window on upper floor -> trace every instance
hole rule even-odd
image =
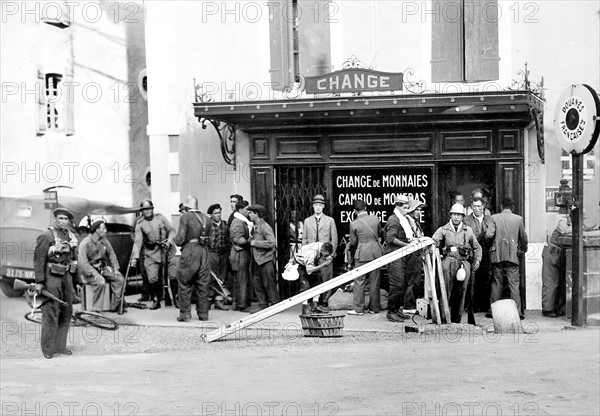
[[[37,106],[38,118],[37,135],[41,136],[51,131],[64,133],[69,136],[74,134],[73,121],[73,107],[74,101],[72,95],[72,91],[64,85],[70,82],[71,76],[65,75],[58,73],[45,73],[40,69],[38,72],[38,85],[39,83]]]
[[[433,82],[474,82],[494,80],[499,79],[499,62],[498,31],[499,11],[498,0],[432,0],[432,58],[431,65]]]
[[[319,0],[269,0],[270,46],[271,81],[273,90],[282,91],[301,81],[301,77],[318,75],[331,71],[330,23],[334,21],[335,2]]]

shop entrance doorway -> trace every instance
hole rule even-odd
[[[448,222],[449,218],[449,212],[454,200],[454,196],[458,193],[463,194],[465,207],[470,205],[470,196],[472,191],[478,188],[482,190],[487,201],[487,208],[493,213],[496,202],[496,185],[495,165],[492,161],[491,163],[463,164],[439,164],[439,202],[438,223],[436,228]]]
[[[326,170],[324,166],[288,165],[286,166],[275,166],[274,171],[274,183],[275,197],[273,203],[275,210],[275,229],[277,240],[277,260],[278,270],[282,272],[292,252],[300,247],[302,239],[302,224],[304,219],[313,214],[311,201],[316,194],[321,194],[328,200],[326,180]],[[280,296],[284,299],[294,295],[298,292],[299,286],[297,281],[287,281],[280,278],[279,285]],[[331,216],[330,207],[326,206],[324,212]]]

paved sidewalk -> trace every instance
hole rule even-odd
[[[386,320],[386,310],[376,314],[366,314],[362,316],[347,315],[345,311],[331,311],[332,314],[344,314],[344,332],[362,332],[400,334],[405,333],[405,326],[419,327],[421,332],[457,331],[478,333],[493,332],[493,319],[485,317],[484,313],[475,313],[476,327],[466,324],[467,318],[465,313],[463,317],[463,324],[454,324],[438,326],[417,315],[402,323],[393,323]],[[192,309],[192,322],[179,322],[175,319],[180,314],[176,308],[164,306],[158,310],[140,309],[129,307],[127,313],[120,316],[116,314],[106,314],[123,324],[147,326],[190,327],[198,327],[205,333],[212,331],[219,326],[224,326],[249,317],[249,313],[233,311],[209,310],[209,321],[200,321],[197,317],[194,309]],[[249,327],[250,330],[289,331],[302,333],[302,327],[300,317],[301,305],[297,305]],[[554,318],[547,318],[542,316],[540,311],[526,311],[526,319],[521,322],[526,333],[534,333],[542,331],[560,331],[571,327],[570,321],[566,317]],[[138,295],[127,297],[128,302],[134,302]]]

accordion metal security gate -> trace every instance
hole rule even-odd
[[[286,165],[288,166],[275,166],[274,171],[274,198],[276,233],[278,244],[277,248],[278,270],[282,272],[290,257],[292,251],[297,249],[301,243],[302,221],[313,213],[311,201],[316,194],[322,194],[328,201],[327,189],[326,166]],[[284,299],[294,295],[299,291],[298,282],[289,282],[280,278],[279,285],[280,296]]]

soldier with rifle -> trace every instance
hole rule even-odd
[[[38,295],[46,291],[66,304],[66,307],[54,300],[49,300],[42,305],[42,321],[41,346],[44,357],[50,359],[56,354],[72,355],[71,351],[66,348],[66,341],[72,315],[72,281],[71,277],[77,270],[77,239],[69,229],[68,224],[74,219],[74,215],[66,208],[58,208],[53,211],[55,224],[37,238],[34,254],[35,286],[35,291]]]
[[[167,219],[162,215],[154,212],[154,207],[152,201],[144,200],[141,205],[142,216],[137,222],[135,232],[135,240],[130,266],[136,268],[143,245],[143,263],[148,277],[150,297],[153,303],[150,309],[154,310],[160,308],[163,295],[163,282],[158,278],[162,277],[175,296],[177,289],[176,275],[177,267],[174,261],[176,250],[173,241],[175,237],[175,230]]]

